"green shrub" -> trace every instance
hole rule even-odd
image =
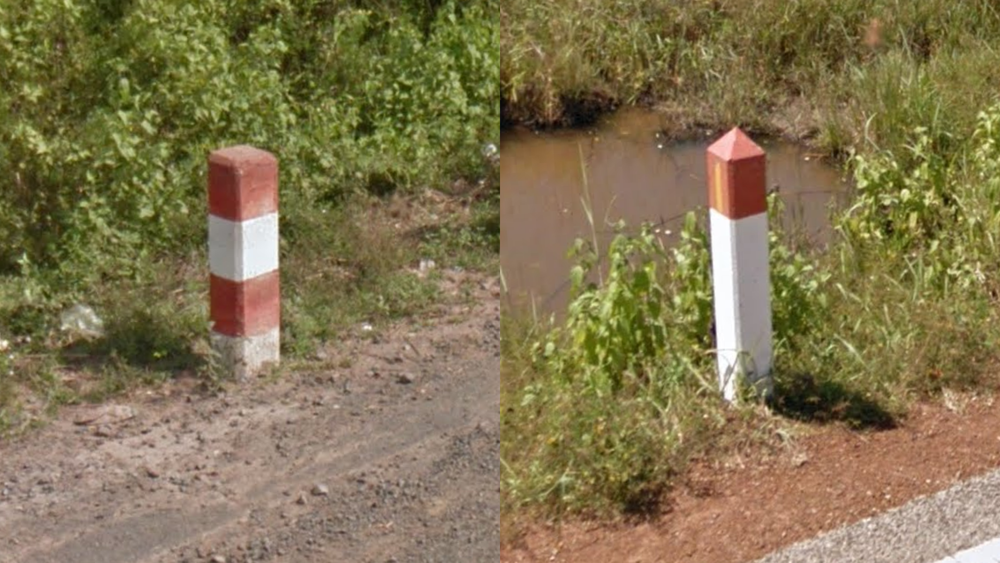
[[[537,502],[562,507],[640,511],[650,509],[677,468],[678,452],[689,446],[688,437],[701,431],[706,421],[699,416],[710,403],[692,399],[710,388],[700,378],[689,354],[676,351],[663,274],[658,265],[667,255],[650,227],[645,226],[637,236],[618,234],[608,249],[607,275],[599,274],[598,254],[581,240],[575,246],[576,265],[572,272],[572,297],[564,324],[551,330],[533,345],[531,374],[514,393],[515,408],[509,411],[506,424],[530,428],[515,449],[505,451],[509,469],[508,482],[519,502]],[[594,275],[601,278],[599,283],[589,281]]]
[[[443,183],[457,176],[480,177],[489,174],[478,149],[498,137],[499,99],[495,86],[499,61],[493,3],[487,0],[461,6],[449,1],[432,10],[422,4],[401,4],[392,11],[360,9],[345,1],[211,1],[184,4],[154,0],[118,4],[77,2],[5,2],[0,12],[0,83],[14,85],[0,92],[0,183],[9,187],[0,192],[0,271],[15,272],[26,264],[79,266],[76,273],[127,269],[135,256],[191,250],[203,243],[205,160],[208,151],[232,144],[252,144],[276,153],[280,162],[284,215],[289,218],[320,201],[336,202],[357,189],[380,193]]]

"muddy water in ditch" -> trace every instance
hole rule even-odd
[[[685,213],[694,209],[706,214],[705,152],[711,140],[669,144],[658,135],[663,128],[656,114],[635,110],[616,114],[594,129],[539,134],[522,130],[504,132],[501,139],[501,267],[508,294],[508,305],[545,314],[564,309],[568,296],[568,274],[571,264],[565,255],[577,237],[592,238],[592,232],[583,201],[588,201],[593,214],[598,241],[604,247],[613,235],[609,225],[621,219],[633,227],[645,221],[657,224],[667,245],[676,240]],[[800,146],[776,140],[757,140],[767,153],[768,189],[777,189],[785,203],[785,225],[818,244],[824,243],[830,235],[829,208],[844,200],[848,186],[838,170]]]

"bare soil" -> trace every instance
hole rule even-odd
[[[563,562],[581,563],[618,561],[630,563],[668,562],[689,563],[750,561],[785,546],[900,505],[916,497],[936,492],[967,478],[1000,467],[1000,409],[991,395],[948,395],[939,403],[917,405],[909,416],[894,429],[858,432],[838,425],[799,426],[786,448],[717,461],[695,463],[681,484],[665,500],[662,516],[640,523],[573,521],[559,523],[520,523],[521,532],[505,542],[500,560],[506,563]]]
[[[325,349],[322,369],[292,372],[216,394],[199,391],[197,380],[185,379],[118,399],[115,405],[66,407],[50,425],[19,440],[0,443],[0,562],[248,562],[252,561],[395,562],[496,561],[499,556],[499,291],[496,280],[479,280],[470,299],[453,299],[430,316],[408,321],[380,334],[369,333]]]

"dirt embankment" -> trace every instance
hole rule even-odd
[[[370,562],[493,561],[499,559],[499,291],[496,280],[475,281],[474,304],[445,305],[432,317],[405,322],[374,339],[359,339],[329,347],[325,370],[293,373],[274,383],[260,382],[217,397],[197,392],[193,381],[176,381],[160,389],[120,398],[116,407],[67,407],[49,427],[17,441],[0,444],[0,562],[239,562],[262,561]]]

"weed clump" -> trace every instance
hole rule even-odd
[[[652,506],[674,472],[677,454],[690,439],[685,433],[694,430],[681,419],[701,420],[697,413],[710,403],[710,386],[699,378],[705,360],[677,352],[676,347],[687,349],[691,344],[669,334],[674,325],[668,314],[666,281],[659,265],[668,258],[666,252],[649,227],[635,237],[619,233],[609,246],[607,276],[600,271],[596,249],[579,240],[573,252],[579,263],[572,271],[571,300],[564,325],[542,335],[531,348],[531,364],[521,376],[523,385],[515,390],[517,405],[506,425],[523,425],[518,433],[530,446],[511,460],[519,469],[508,474],[508,485],[522,501],[563,503],[572,506],[595,506],[594,497],[630,511]]]

